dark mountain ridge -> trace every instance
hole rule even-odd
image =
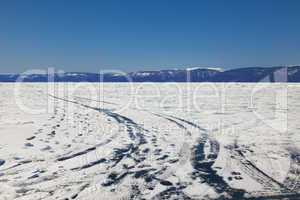
[[[48,74],[0,74],[0,82],[131,82],[129,81],[136,82],[300,82],[300,66],[291,66],[289,67],[255,67],[231,69],[224,71],[213,68],[202,68],[180,69],[167,70],[149,71],[141,71],[126,73],[108,73],[100,74],[94,73],[72,72]]]

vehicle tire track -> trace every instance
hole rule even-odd
[[[111,111],[111,110],[93,107],[74,101],[50,95],[51,96],[56,99],[60,99],[60,100],[79,105],[85,108],[94,110],[101,113],[114,120],[120,126],[124,126],[128,135],[132,142],[124,147],[114,149],[112,158],[107,159],[103,158],[86,164],[82,166],[71,169],[76,170],[86,169],[98,164],[106,163],[110,163],[108,170],[117,166],[124,158],[128,158],[133,160],[137,164],[144,160],[145,153],[140,150],[140,146],[147,143],[144,133],[148,133],[149,131],[145,129],[131,119],[127,117]],[[83,151],[67,156],[60,158],[61,161],[84,155],[88,153],[97,149],[97,146],[94,146]],[[104,186],[118,185],[118,181],[114,182],[111,180],[111,184],[102,184]],[[131,173],[125,173],[122,179],[128,175]],[[107,176],[109,180],[111,174]]]
[[[84,155],[89,153],[90,152],[94,151],[99,147],[107,144],[111,142],[113,140],[109,139],[108,140],[104,141],[106,142],[100,143],[94,146],[78,152],[70,155],[64,156],[59,157],[57,160],[58,161],[63,161],[75,158],[76,157]]]
[[[141,110],[147,112],[153,115],[164,119],[169,121],[169,122],[173,123],[180,128],[183,129],[186,134],[186,136],[191,137],[191,133],[186,126],[181,123],[184,123],[193,127],[201,131],[201,135],[198,140],[198,144],[193,147],[192,150],[193,154],[193,158],[191,159],[192,165],[195,169],[194,178],[200,177],[201,181],[205,182],[213,188],[220,194],[224,195],[225,193],[231,197],[228,199],[242,199],[246,191],[243,190],[231,188],[223,178],[217,174],[217,172],[212,167],[216,160],[220,149],[219,143],[215,140],[209,137],[207,130],[192,122],[172,115],[160,114],[154,113],[148,110]],[[166,196],[166,194],[170,195],[174,195],[174,193],[187,199],[190,199],[190,197],[186,196],[182,190],[182,188],[176,186],[172,189],[168,189],[156,195],[156,197],[161,197]],[[210,147],[208,155],[205,152],[205,146],[207,142]]]
[[[221,195],[220,199],[230,199],[239,200],[244,198],[246,191],[240,189],[236,189],[229,186],[222,176],[218,175],[217,171],[212,168],[218,156],[220,148],[218,141],[212,138],[208,135],[207,130],[196,124],[192,122],[172,115],[168,115],[168,116],[178,120],[187,124],[201,131],[201,135],[198,139],[198,143],[194,146],[192,150],[193,152],[193,156],[191,160],[192,166],[194,167],[195,171],[192,176],[196,179],[196,178],[200,177],[201,181],[205,182],[210,186],[220,195]],[[205,150],[205,146],[208,142],[209,147],[209,151],[206,155]]]
[[[292,191],[295,192],[299,192],[300,190],[300,154],[298,149],[294,149],[288,149],[290,156],[290,167],[287,175],[283,183],[284,185]]]
[[[283,192],[290,192],[290,191],[284,184],[279,182],[270,176],[260,169],[250,160],[247,157],[243,152],[242,148],[238,146],[237,141],[233,146],[227,147],[230,151],[233,156],[233,158],[239,162],[242,170],[252,178],[265,187],[265,189],[273,191],[275,190]]]
[[[200,131],[201,131],[201,136],[198,140],[202,142],[206,143],[208,143],[210,147],[209,150],[209,154],[204,156],[207,157],[205,158],[214,162],[212,163],[214,163],[218,156],[220,148],[220,145],[218,141],[209,136],[209,134],[207,134],[208,131],[200,126],[192,122],[172,115],[166,115],[168,116],[178,120],[192,126]],[[203,151],[204,153],[204,148]]]
[[[169,121],[169,122],[173,123],[181,129],[183,129],[186,134],[189,138],[192,135],[188,128],[182,124],[184,123],[193,127],[201,131],[201,135],[198,141],[198,144],[192,148],[193,154],[194,155],[191,161],[193,166],[196,171],[194,175],[196,179],[197,175],[211,186],[219,193],[227,192],[229,194],[233,197],[238,196],[236,197],[241,197],[244,195],[244,191],[231,188],[229,186],[223,179],[223,177],[217,175],[216,171],[212,169],[212,167],[216,159],[217,159],[220,147],[219,143],[217,141],[210,138],[209,137],[206,130],[198,125],[192,122],[175,116],[163,114],[154,113],[147,110],[143,110],[153,115],[164,119]],[[176,188],[173,190],[168,190],[164,191],[160,194],[156,194],[159,196],[165,196],[164,193],[168,193],[176,191],[176,193],[186,197],[181,188],[174,187]],[[210,146],[209,152],[206,156],[205,152],[205,144],[208,142]],[[210,173],[208,175],[205,173]],[[178,121],[182,122],[181,124]]]

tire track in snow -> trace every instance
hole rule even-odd
[[[188,127],[186,127],[182,124],[172,119],[161,114],[154,113],[150,112],[151,114],[156,116],[167,120],[176,125],[180,128],[184,130],[188,136],[191,136],[191,132],[186,128]]]
[[[113,105],[119,105],[119,104],[111,102],[98,100],[94,100],[89,98],[76,96],[75,98],[80,99],[91,101],[95,101],[96,102],[108,104]]]
[[[280,187],[280,192],[287,193],[280,195],[273,195],[249,198],[242,197],[245,191],[235,189],[231,188],[227,185],[227,189],[226,189],[232,196],[234,200],[237,196],[239,198],[261,200],[282,199],[286,198],[291,199],[300,199],[300,194],[294,193],[289,193],[292,191],[286,185],[293,185],[293,191],[299,190],[300,186],[299,178],[300,172],[300,154],[291,152],[291,156],[292,166],[289,173],[291,173],[290,179],[287,178],[283,184],[277,181],[265,173],[249,160],[246,157],[241,150],[238,150],[238,153],[241,158],[240,161],[244,161],[243,163],[246,170],[251,173],[252,171],[252,176],[254,176],[257,181],[267,186],[272,187],[276,186]],[[207,156],[208,158],[217,159],[218,155],[212,152],[219,152],[220,146],[218,142],[210,138],[209,137],[210,146],[210,150],[211,154]],[[179,120],[188,124],[200,130],[204,131],[206,130],[195,124],[192,122],[170,115],[169,116]],[[204,158],[202,149],[203,149],[202,142],[199,142],[200,148],[201,149],[197,149],[198,153],[200,153],[200,159]],[[210,161],[204,164],[204,168],[211,167],[214,163],[214,161]],[[214,173],[209,170],[208,173]],[[222,180],[220,178],[219,182],[220,181],[224,183]],[[203,169],[202,167],[199,168]]]
[[[232,146],[227,147],[230,151],[233,156],[239,163],[242,168],[241,169],[252,178],[256,181],[261,184],[266,188],[264,189],[270,190],[272,191],[277,190],[277,192],[288,192],[290,191],[284,184],[279,182],[273,178],[271,177],[262,170],[260,169],[250,160],[247,157],[243,152],[244,150],[240,147],[238,145],[236,141],[235,144]]]
[[[57,160],[58,161],[63,161],[67,160],[80,156],[87,154],[90,152],[94,151],[99,147],[107,144],[111,142],[113,140],[109,139],[108,140],[104,141],[106,142],[100,143],[94,146],[78,152],[70,155],[64,156],[59,157]]]
[[[8,170],[13,169],[20,166],[34,162],[31,160],[24,160],[19,162],[18,163],[6,168],[0,170],[0,172],[2,172]]]
[[[244,198],[246,191],[240,189],[236,189],[229,186],[222,176],[218,175],[216,170],[213,169],[213,166],[218,156],[220,148],[218,141],[208,136],[207,130],[196,124],[192,122],[172,115],[168,115],[168,116],[178,120],[187,124],[201,131],[201,135],[198,140],[198,144],[194,146],[193,151],[193,157],[191,161],[195,171],[193,174],[195,178],[199,177],[206,183],[213,188],[217,193],[221,195],[220,199],[230,199],[239,200]],[[205,152],[205,146],[207,142],[210,148],[208,153]]]
[[[163,114],[154,113],[148,110],[140,110],[145,111],[153,115],[158,117],[163,118],[174,124],[185,131],[186,135],[190,137],[192,135],[188,128],[181,123],[187,124],[201,131],[201,135],[198,140],[198,144],[194,146],[192,150],[194,155],[191,161],[193,166],[196,171],[194,174],[195,178],[199,177],[205,182],[213,188],[220,194],[228,193],[226,194],[231,196],[229,199],[242,199],[246,191],[243,190],[231,188],[225,180],[220,176],[217,173],[212,167],[216,159],[217,159],[220,148],[219,142],[213,139],[207,134],[207,130],[192,122],[175,116]],[[156,195],[156,196],[161,198],[166,195],[169,197],[175,194],[186,198],[183,199],[190,199],[187,195],[186,196],[180,187],[173,187],[172,189],[168,189]],[[209,146],[209,153],[206,155],[205,146],[207,142]],[[97,101],[90,99],[85,99],[92,101]],[[107,102],[111,104],[111,102]]]
[[[217,193],[221,194],[228,193],[231,197],[230,199],[242,199],[246,191],[237,189],[231,188],[223,178],[217,174],[217,173],[212,167],[216,159],[217,159],[220,147],[219,143],[215,140],[211,139],[208,135],[205,129],[196,124],[192,122],[175,116],[169,115],[164,116],[160,114],[153,114],[166,119],[176,124],[180,127],[187,131],[191,134],[186,127],[182,124],[176,121],[177,120],[184,123],[189,125],[201,131],[201,135],[198,141],[198,144],[192,148],[193,154],[193,158],[191,159],[192,165],[196,171],[193,174],[194,179],[200,177],[202,181],[206,183],[213,188]],[[156,195],[154,199],[168,198],[175,194],[180,196],[184,199],[192,199],[183,193],[181,186],[177,187],[172,187]],[[210,147],[208,155],[205,150],[205,144],[209,142]]]
[[[103,109],[89,106],[78,102],[65,99],[51,95],[48,95],[54,98],[58,99],[72,103],[85,107],[85,108],[94,110],[104,114],[109,117],[113,119],[118,123],[126,126],[128,133],[131,139],[134,140],[138,139],[139,143],[144,143],[145,141],[144,135],[142,134],[143,130],[145,132],[150,132],[139,125],[131,119],[122,115],[118,114],[113,112],[108,109]],[[137,129],[136,131],[132,131],[135,129]]]
[[[176,198],[185,199],[191,199],[190,197],[183,192],[184,187],[176,185],[175,187],[171,182],[170,184],[171,187],[169,187],[165,190],[154,195],[155,196],[150,199],[168,199],[172,196],[176,195]],[[163,114],[159,114],[151,112],[147,110],[143,110],[155,116],[166,120],[174,124],[185,132],[185,137],[191,137],[191,133],[188,129],[187,127],[175,120]],[[167,179],[169,177],[173,174],[173,170],[177,170],[175,168],[179,167],[177,166],[172,166],[170,169],[170,167],[164,170],[163,175],[163,179]],[[183,164],[186,162],[186,158],[188,158],[188,155],[181,155],[179,159],[179,165]],[[185,152],[185,154],[188,153],[185,149],[186,147],[189,148],[189,147],[190,146],[185,143],[183,143],[183,145],[180,151],[181,152]],[[159,180],[155,176],[154,179]]]
[[[199,139],[199,140],[202,144],[204,141],[204,145],[208,142],[210,147],[208,155],[205,155],[206,159],[207,159],[214,162],[212,163],[214,163],[218,156],[220,148],[220,145],[218,141],[208,136],[210,135],[207,134],[207,130],[196,124],[192,122],[172,115],[166,115],[169,116],[180,121],[192,126],[200,131],[201,131],[201,136]],[[204,153],[204,148],[203,151]]]
[[[98,164],[106,163],[113,162],[109,167],[110,169],[113,168],[121,162],[124,158],[128,158],[133,160],[136,164],[142,162],[144,159],[144,153],[141,153],[140,149],[140,145],[146,144],[147,142],[146,137],[145,139],[144,133],[149,131],[145,129],[131,119],[127,117],[113,112],[107,109],[96,108],[74,101],[57,97],[49,95],[56,99],[58,99],[79,105],[83,107],[97,111],[104,114],[115,121],[120,125],[125,127],[130,139],[131,139],[132,143],[122,148],[118,148],[114,149],[113,157],[109,159],[104,158],[91,162],[79,167],[74,168],[71,170],[77,170],[86,169]],[[78,156],[84,155],[88,153],[97,149],[97,147],[93,147],[88,149],[74,154],[66,157],[60,158],[62,160],[71,159]],[[109,174],[106,182],[102,184],[104,187],[107,186],[115,185],[119,183],[119,178],[118,181],[113,179],[111,180],[112,174]],[[121,180],[130,174],[127,169],[127,173],[122,173],[125,175],[120,178]]]
[[[149,174],[153,170],[145,169],[141,169],[135,170],[131,168],[130,170],[126,170],[118,174],[117,173],[113,173],[109,174],[108,179],[105,183],[101,184],[105,187],[109,187],[110,186],[119,184],[121,180],[125,178],[126,176],[131,175],[136,178],[140,178],[144,179],[146,185],[149,185],[146,187],[153,187],[153,183],[155,185],[161,182],[163,182],[163,180],[157,178],[157,175],[162,175],[160,174],[167,171],[167,169],[155,169],[156,172]],[[115,167],[124,157],[130,157],[133,153],[138,151],[138,148],[132,144],[131,144],[126,147],[121,149],[115,149],[116,154],[113,159],[114,163],[111,167]],[[123,124],[124,120],[128,122],[133,126],[137,126],[137,124],[130,119],[124,116],[116,115],[112,114],[114,115],[111,115],[118,123]],[[184,129],[185,133],[188,130],[182,125],[176,121],[171,119],[167,119],[169,121],[176,124],[179,128]],[[136,196],[135,193],[139,194],[142,192],[138,190],[140,189],[135,188],[132,193],[131,196]],[[86,100],[100,102],[98,101],[86,98],[83,98]],[[137,160],[135,157],[134,160],[138,163],[142,161],[143,160]],[[115,105],[119,105],[114,103],[106,102],[107,103]],[[130,130],[131,131],[132,130],[131,126],[126,128]],[[132,135],[130,136],[133,140],[134,139]],[[83,99],[81,98],[79,97],[79,99]],[[190,134],[189,131],[188,134]]]
[[[293,148],[289,148],[287,149],[289,153],[290,157],[290,167],[286,177],[283,183],[288,188],[292,191],[295,192],[300,192],[300,150],[294,147]]]
[[[195,175],[200,177],[218,192],[221,193],[225,191],[234,197],[242,197],[245,191],[230,188],[228,184],[223,179],[223,177],[219,176],[212,168],[213,165],[218,156],[219,151],[220,147],[219,143],[215,140],[211,139],[208,135],[206,130],[198,125],[192,122],[175,116],[163,114],[158,114],[147,110],[143,110],[155,116],[165,119],[174,124],[180,128],[183,129],[187,136],[191,137],[191,133],[186,126],[183,125],[182,123],[184,123],[193,127],[197,129],[202,132],[199,140],[197,145],[192,149],[194,156],[192,160],[192,164],[195,170],[197,171]],[[171,193],[177,191],[176,192],[177,195],[180,194],[186,198],[188,197],[183,193],[182,189],[176,187],[171,190],[167,190],[162,192],[161,194],[157,194],[157,196],[164,196],[168,193],[170,193],[169,195],[175,195]],[[208,141],[210,146],[209,152],[206,156],[205,151],[205,145]],[[205,173],[211,173],[208,175]],[[180,123],[178,121],[183,122]]]

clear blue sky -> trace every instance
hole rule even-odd
[[[63,0],[0,0],[0,72],[20,72],[32,68],[54,67],[68,71],[97,71],[101,69],[119,69],[129,71],[143,69],[175,68],[186,66],[218,66],[230,68],[237,67],[266,66],[300,63],[300,0],[294,0],[162,0],[99,0],[95,1]]]

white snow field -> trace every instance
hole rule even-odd
[[[249,199],[300,199],[300,184],[299,180],[300,166],[300,85],[283,83],[220,83],[216,84],[212,83],[155,83],[106,83],[102,84],[82,83],[26,83],[12,84],[0,83],[0,200],[16,199],[20,200],[55,199],[65,200],[78,199],[96,200],[133,199]]]

